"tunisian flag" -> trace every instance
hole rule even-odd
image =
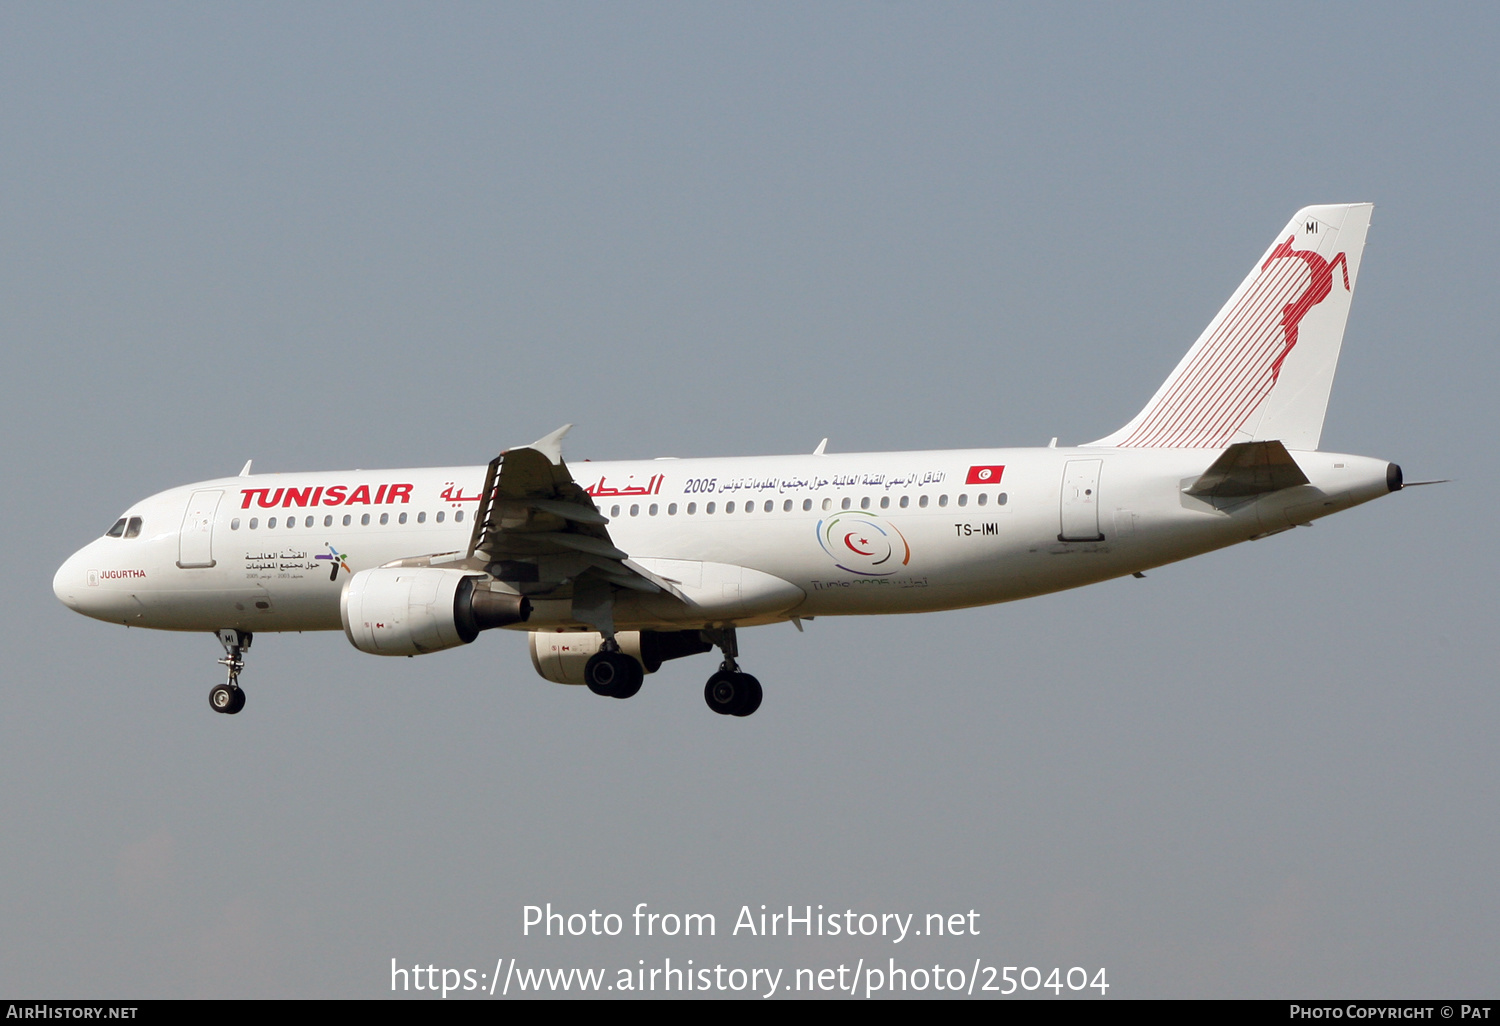
[[[991,485],[1000,483],[1004,469],[1004,465],[993,465],[989,466],[970,466],[965,483],[969,485]]]

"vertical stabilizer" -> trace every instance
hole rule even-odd
[[[1318,445],[1373,205],[1366,203],[1306,207],[1296,214],[1143,410],[1122,429],[1089,445],[1158,448],[1224,448],[1238,442],[1279,440],[1289,449],[1313,450]]]

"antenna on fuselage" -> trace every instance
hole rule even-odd
[[[238,476],[241,477],[246,477],[251,476],[251,468],[254,458],[247,460]]]
[[[829,439],[826,437],[822,439],[813,452],[814,455],[824,455]]]

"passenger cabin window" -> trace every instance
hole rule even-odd
[[[119,518],[106,533],[106,537],[122,538],[127,522],[127,518]]]
[[[900,508],[908,508],[909,504],[909,496],[904,495],[900,497],[899,504]]]
[[[386,526],[389,522],[389,513],[381,513],[379,522],[381,526]]]
[[[444,522],[445,518],[445,511],[438,511],[435,518],[436,522],[440,523]]]
[[[696,514],[697,510],[696,503],[694,502],[689,502],[686,510],[687,514],[692,515]]]
[[[810,511],[812,508],[812,499],[804,499],[802,507],[803,511]]]
[[[426,519],[426,515],[425,511],[417,513],[417,523],[420,524],[425,523]]]
[[[258,528],[258,518],[251,518],[248,525],[251,530],[254,530]]]
[[[929,503],[929,496],[923,494],[919,499],[919,506],[922,508],[926,508]]]
[[[240,522],[239,518],[232,518],[230,526],[231,530],[238,530],[240,527]]]
[[[459,510],[455,512],[454,518],[455,522],[462,522],[464,519],[464,510]]]
[[[342,526],[347,527],[351,525],[352,520],[352,516],[346,513],[342,518]]]
[[[370,514],[366,513],[361,516],[361,526],[368,526],[370,523]]]

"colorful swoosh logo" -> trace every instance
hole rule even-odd
[[[887,576],[895,574],[910,562],[911,554],[909,544],[899,530],[892,524],[871,513],[863,511],[842,511],[817,523],[819,543],[840,569],[862,576]]]

